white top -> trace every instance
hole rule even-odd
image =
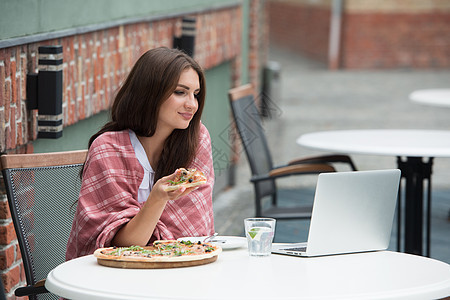
[[[139,188],[138,193],[138,202],[142,203],[145,202],[150,194],[153,185],[155,173],[150,164],[144,148],[138,139],[133,130],[129,130],[129,134],[131,143],[133,147],[137,158],[144,170],[144,176]]]
[[[450,107],[450,89],[425,89],[423,90],[418,90],[411,93],[409,97],[411,101],[416,102],[421,104],[437,106],[444,107]]]
[[[65,298],[76,299],[193,299],[199,300],[230,299],[272,299],[437,299],[450,295],[450,265],[440,261],[419,256],[387,251],[308,258],[293,257],[274,254],[268,257],[249,257],[246,247],[236,250],[223,251],[216,262],[201,266],[169,269],[125,269],[100,266],[92,255],[85,256],[64,263],[49,273],[45,285],[49,291]]]
[[[327,131],[304,134],[297,139],[297,143],[302,146],[315,149],[336,152],[354,154],[387,155],[392,156],[427,157],[450,157],[450,131],[430,130],[407,130],[381,129],[379,130],[349,130]]]

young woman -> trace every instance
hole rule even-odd
[[[76,213],[68,243],[66,255],[66,260],[93,253],[98,247],[140,245],[144,246],[158,239],[174,239],[184,236],[198,236],[209,235],[214,232],[212,204],[212,193],[214,178],[210,137],[206,128],[200,121],[205,99],[205,81],[203,71],[193,59],[181,51],[167,48],[157,48],[148,51],[137,61],[123,85],[118,92],[111,109],[111,120],[99,132],[92,136],[89,142],[89,149],[82,176],[82,185]],[[165,192],[169,180],[174,179],[174,173],[177,168],[193,168],[203,171],[208,179],[207,183],[197,187]]]

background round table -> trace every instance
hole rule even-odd
[[[412,92],[409,96],[410,100],[417,103],[427,105],[445,107],[450,107],[450,89],[422,89],[424,90],[419,90]]]

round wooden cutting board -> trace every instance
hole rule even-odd
[[[109,267],[121,268],[132,269],[152,269],[175,268],[195,266],[211,263],[217,260],[218,256],[217,255],[212,257],[204,259],[187,261],[162,262],[153,262],[127,261],[113,260],[97,258],[98,264]]]

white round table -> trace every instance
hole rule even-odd
[[[422,90],[418,90],[413,92],[409,95],[409,99],[414,102],[421,104],[428,105],[443,107],[450,107],[450,89],[424,89]]]
[[[302,146],[314,149],[350,154],[381,155],[393,156],[397,157],[398,168],[402,171],[402,177],[406,179],[405,188],[405,219],[404,223],[405,231],[404,244],[405,252],[422,255],[424,253],[422,245],[423,221],[423,184],[426,179],[428,183],[428,208],[431,204],[431,184],[432,162],[434,157],[450,157],[450,131],[428,130],[403,130],[386,129],[382,130],[347,130],[327,131],[304,134],[297,139],[297,143]],[[426,256],[430,254],[430,209],[427,209],[427,246]],[[398,225],[401,225],[400,210],[398,208]],[[400,248],[400,229],[399,231],[398,248]],[[429,158],[425,163],[422,158]]]
[[[206,265],[173,269],[141,270],[111,268],[98,265],[95,258],[91,255],[79,258],[62,264],[49,273],[45,286],[50,292],[69,299],[95,299],[100,300],[123,299],[209,299],[243,299],[248,300],[281,299],[433,299],[441,298],[450,295],[450,265],[440,261],[419,256],[387,251],[308,258],[274,255],[263,258],[249,257],[246,248],[222,252],[216,262]]]

